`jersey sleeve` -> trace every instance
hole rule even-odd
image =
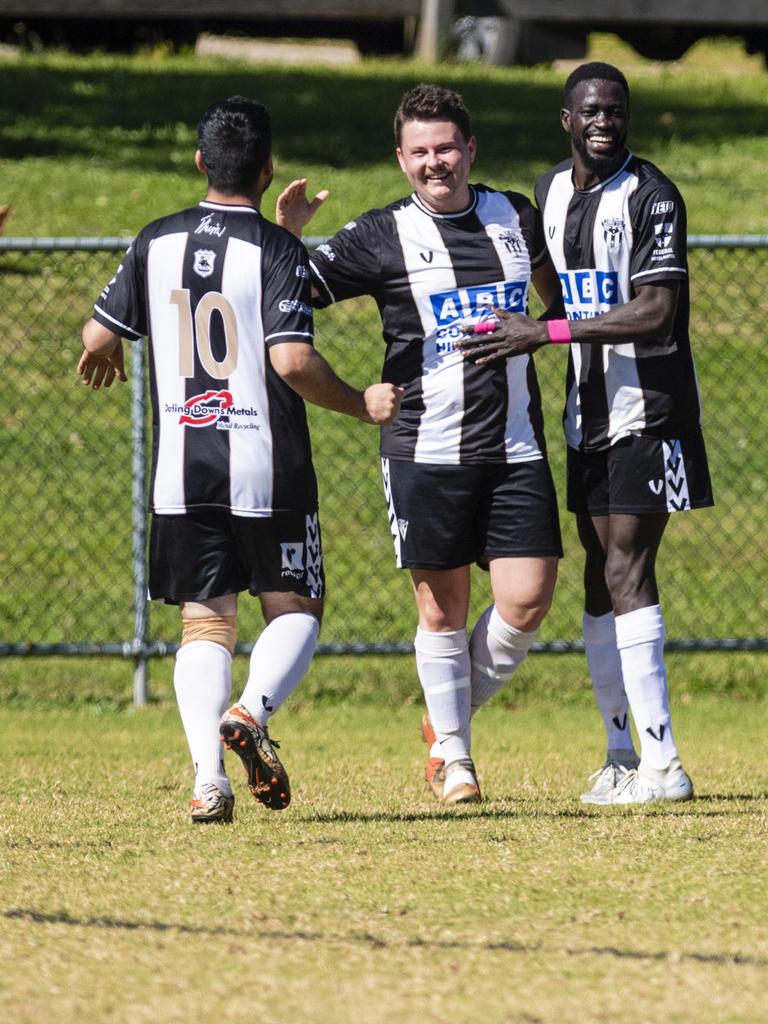
[[[549,259],[544,232],[542,215],[538,208],[527,201],[521,217],[526,237],[528,242],[531,267],[534,271]]]
[[[320,309],[338,301],[362,295],[375,294],[381,279],[381,244],[375,219],[367,214],[349,223],[326,243],[320,245],[313,252],[310,258],[312,282],[318,294],[313,303]]]
[[[262,314],[265,342],[268,346],[286,341],[313,344],[314,335],[309,262],[307,252],[301,244],[292,239],[290,244],[283,244],[287,239],[280,237],[274,247],[265,251],[265,263],[263,281]]]
[[[147,318],[145,276],[142,271],[142,261],[140,253],[143,249],[141,234],[127,250],[114,276],[102,291],[100,297],[94,305],[94,319],[109,330],[129,339],[137,339],[147,335]]]
[[[670,182],[662,182],[640,190],[632,214],[634,241],[630,270],[630,278],[634,287],[652,284],[657,281],[681,279],[687,277],[687,223],[685,206],[682,197],[676,187]]]

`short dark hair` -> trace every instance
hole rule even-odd
[[[564,95],[565,107],[569,106],[571,96],[577,85],[584,81],[610,81],[619,84],[625,93],[627,104],[629,106],[629,86],[623,73],[613,65],[602,62],[590,62],[578,66],[567,78],[564,88]]]
[[[406,121],[450,121],[458,127],[465,141],[471,138],[470,118],[461,96],[456,92],[439,86],[421,83],[404,95],[396,113],[394,123],[395,140],[400,145],[403,126]]]
[[[252,187],[270,156],[272,144],[271,121],[268,110],[263,104],[238,95],[215,103],[206,110],[199,123],[197,133],[197,145],[207,169],[209,185],[226,194],[236,194]]]

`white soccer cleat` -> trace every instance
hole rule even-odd
[[[218,822],[230,823],[233,819],[234,796],[223,792],[215,783],[209,782],[203,784],[193,797],[190,807],[190,819],[192,823],[199,824]]]
[[[482,798],[476,775],[474,765],[471,758],[464,758],[446,765],[442,799],[443,804],[451,805],[480,802]]]
[[[599,805],[612,802],[610,798],[613,791],[622,779],[624,772],[637,768],[639,758],[635,757],[620,760],[613,758],[607,759],[603,766],[591,774],[588,781],[593,783],[589,790],[580,795],[580,801],[585,804],[594,804]]]
[[[679,759],[675,758],[665,771],[655,771],[653,778],[641,773],[639,769],[622,770],[622,777],[605,802],[613,805],[621,805],[642,804],[665,801],[686,801],[693,798],[693,785],[690,778],[683,769]]]

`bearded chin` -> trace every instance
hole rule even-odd
[[[610,175],[619,165],[624,153],[624,141],[620,140],[613,152],[602,155],[596,155],[588,150],[582,138],[573,138],[573,144],[587,170],[602,179]]]

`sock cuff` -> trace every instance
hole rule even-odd
[[[200,655],[205,651],[214,652],[225,657],[230,664],[232,660],[232,655],[228,649],[222,645],[213,641],[203,640],[194,640],[182,645],[181,645],[176,655],[176,663],[183,657]]]
[[[503,619],[494,604],[488,622],[488,634],[502,646],[518,652],[524,652],[528,650],[538,634],[538,630],[527,632],[521,631],[510,625]]]
[[[466,628],[459,630],[439,633],[426,631],[417,626],[414,649],[421,654],[448,657],[456,657],[468,650],[468,641]]]
[[[605,645],[616,643],[616,629],[614,613],[612,611],[600,616],[593,616],[586,612],[583,613],[582,622],[583,637],[586,644]]]
[[[651,641],[663,640],[666,634],[660,605],[657,604],[617,616],[615,620],[617,646],[621,649],[634,646]]]

